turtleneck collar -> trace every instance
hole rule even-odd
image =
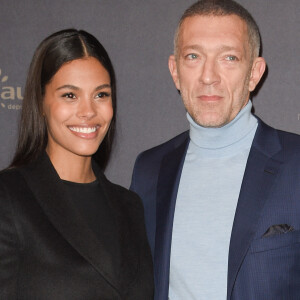
[[[257,125],[257,120],[251,112],[252,104],[250,99],[247,104],[238,114],[231,122],[222,127],[218,128],[209,128],[203,127],[197,124],[191,117],[187,112],[187,118],[190,124],[190,138],[193,143],[197,146],[201,148],[211,149],[215,149],[227,147],[234,144],[238,142],[248,135]]]

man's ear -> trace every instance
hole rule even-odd
[[[168,64],[171,75],[177,89],[178,90],[180,90],[179,76],[178,73],[176,59],[174,55],[171,55],[169,58]]]
[[[266,63],[263,57],[258,57],[254,59],[252,66],[249,84],[249,91],[252,92],[256,87],[264,73],[266,68]]]

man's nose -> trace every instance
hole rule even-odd
[[[204,84],[209,85],[219,82],[220,80],[219,72],[217,63],[212,59],[207,58],[203,63],[199,80]]]

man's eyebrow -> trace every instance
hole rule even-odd
[[[241,52],[241,50],[236,47],[232,46],[224,45],[219,47],[219,51],[232,51]]]
[[[222,45],[217,49],[220,51],[233,51],[233,50],[238,52],[242,52],[239,49],[233,46],[226,45]],[[182,48],[183,51],[190,50],[203,51],[204,49],[205,48],[199,45],[188,45]]]
[[[199,45],[188,45],[182,48],[183,51],[188,50],[196,50],[200,51],[203,50],[203,47]]]

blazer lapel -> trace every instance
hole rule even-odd
[[[119,291],[121,290],[117,280],[118,276],[116,273],[119,268],[115,266],[109,251],[110,249],[105,239],[98,238],[88,226],[64,191],[64,186],[49,159],[47,155],[43,154],[37,161],[21,169],[20,170],[37,201],[50,221],[53,225],[69,243],[75,249],[109,282],[112,287]]]
[[[281,150],[281,146],[276,131],[264,124],[259,119],[259,124],[257,130],[249,155],[243,180],[234,220],[232,231],[229,251],[228,272],[227,299],[230,299],[236,277],[245,256],[256,231],[256,228],[263,208],[280,168],[281,164],[279,160],[274,159],[274,154]]]
[[[170,258],[171,244],[173,221],[176,200],[179,183],[184,160],[188,145],[189,139],[187,138],[183,143],[165,156],[162,161],[158,179],[157,192],[156,215],[156,232],[154,258],[154,267],[156,291],[160,291],[159,299],[168,299],[169,276]]]

